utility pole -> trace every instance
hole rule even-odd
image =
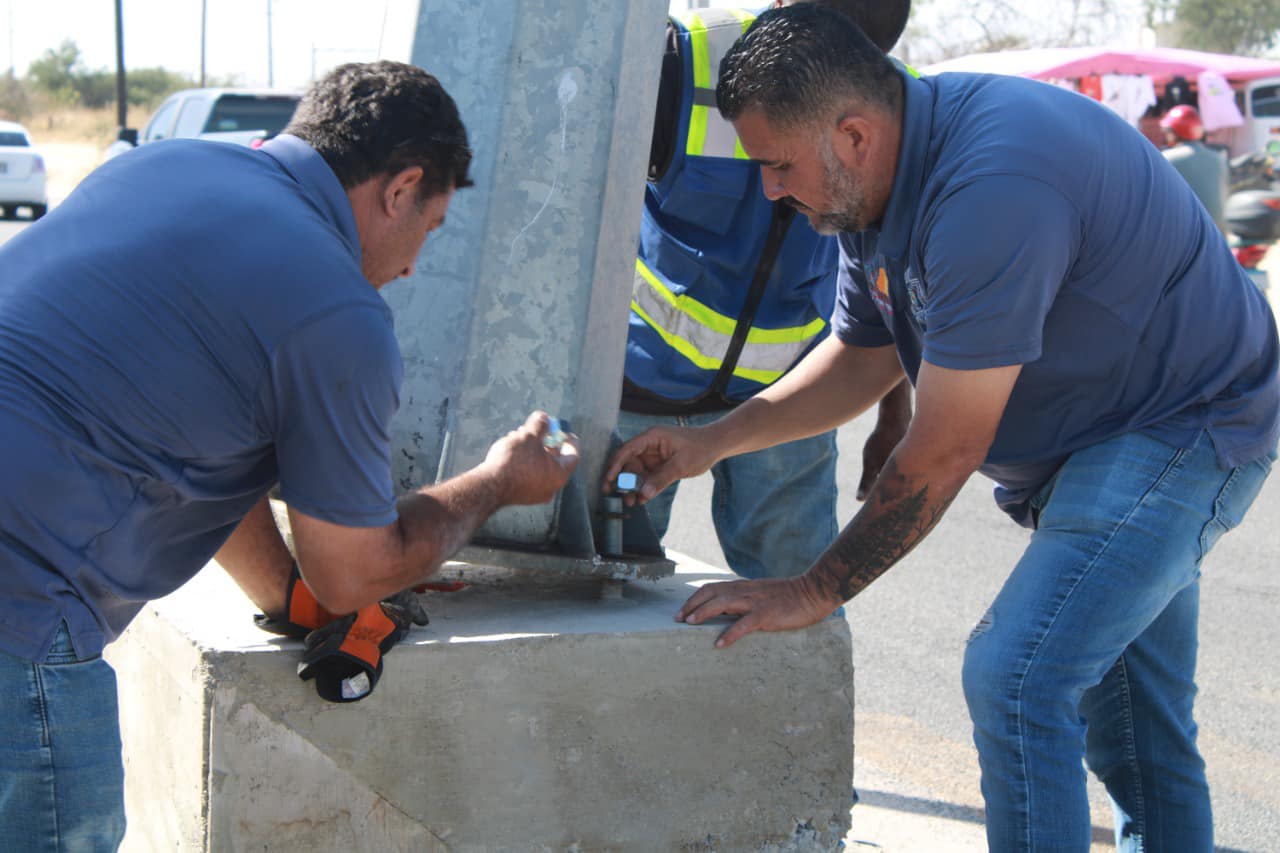
[[[8,52],[9,62],[8,75],[10,80],[15,79],[14,39],[13,16],[13,0],[9,0],[8,9]]]
[[[116,76],[116,103],[117,121],[119,132],[123,132],[127,127],[127,91],[124,52],[123,14],[123,0],[115,0],[116,50],[117,71]]]
[[[384,8],[381,29],[380,29],[376,59],[381,60],[388,15],[389,4],[389,0],[384,0]]]
[[[206,86],[206,57],[207,35],[207,0],[201,0],[201,26],[200,49],[200,71],[199,84],[202,88]]]
[[[268,80],[268,88],[274,88],[273,57],[272,20],[272,0],[266,0],[267,22],[267,48]]]

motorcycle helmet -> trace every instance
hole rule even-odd
[[[1202,121],[1196,109],[1187,105],[1177,105],[1170,109],[1160,121],[1160,127],[1171,132],[1178,138],[1185,141],[1198,141],[1204,137],[1204,129]]]

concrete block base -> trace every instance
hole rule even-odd
[[[716,651],[711,643],[722,625],[689,627],[671,618],[694,586],[725,574],[683,558],[673,579],[625,584],[601,595],[597,584],[530,586],[503,580],[427,598],[432,621],[387,655],[383,678],[370,698],[347,706],[324,702],[294,674],[301,644],[264,635],[251,624],[252,606],[213,564],[181,591],[147,608],[107,655],[119,673],[129,821],[125,850],[261,851],[608,850],[833,850],[850,828],[853,708],[850,638],[846,621],[837,617],[805,631],[751,636],[730,650]]]

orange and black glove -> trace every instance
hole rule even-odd
[[[330,623],[338,617],[320,605],[302,579],[298,568],[295,562],[288,582],[285,613],[278,619],[262,613],[254,615],[254,622],[259,628],[272,633],[299,639],[303,639],[312,631]]]
[[[306,648],[297,669],[298,676],[304,680],[315,679],[317,691],[321,698],[334,702],[351,702],[367,697],[376,685],[383,671],[382,657],[409,632],[411,620],[406,610],[392,603],[382,602],[367,606],[354,613],[340,618],[310,633],[305,640]]]
[[[317,693],[324,699],[336,702],[356,701],[370,695],[383,670],[382,656],[406,635],[412,624],[425,625],[429,622],[427,614],[412,591],[405,591],[343,617],[335,616],[320,605],[303,582],[295,565],[289,584],[285,617],[274,619],[263,614],[255,615],[255,623],[264,630],[304,640],[306,648],[297,673],[304,680],[316,679]]]

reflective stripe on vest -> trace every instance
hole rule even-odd
[[[737,9],[706,9],[679,17],[680,22],[689,32],[692,49],[693,99],[686,145],[686,155],[748,159],[731,124],[722,118],[716,106],[716,87],[721,60],[755,19],[752,15]]]
[[[674,293],[638,258],[631,307],[668,345],[700,368],[708,370],[720,370],[723,354],[727,352],[737,321],[687,296]],[[732,375],[764,384],[775,382],[793,364],[827,325],[820,316],[804,326],[773,329],[751,328]]]

